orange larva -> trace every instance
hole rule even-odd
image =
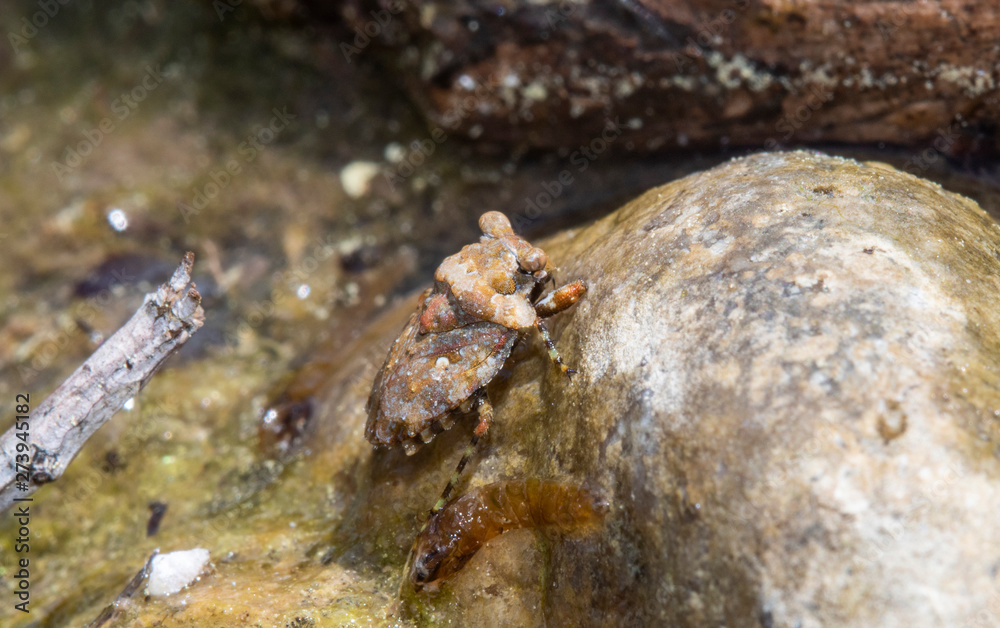
[[[597,522],[608,510],[607,504],[590,491],[580,487],[533,479],[499,482],[480,487],[455,499],[434,514],[416,541],[409,579],[418,590],[424,587],[436,588],[442,581],[460,570],[487,541],[507,531],[522,528],[549,528],[566,531]]]

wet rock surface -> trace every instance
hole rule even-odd
[[[583,379],[567,388],[533,340],[521,344],[491,390],[513,432],[498,422],[460,491],[534,476],[594,491],[617,506],[602,532],[514,530],[491,540],[440,594],[394,601],[407,550],[468,441],[474,418],[464,419],[411,459],[396,451],[372,455],[357,418],[375,373],[423,286],[440,261],[477,237],[476,220],[486,210],[503,210],[530,241],[607,214],[643,190],[729,159],[733,152],[652,156],[631,122],[602,150],[583,157],[576,149],[488,154],[491,144],[429,120],[406,101],[375,42],[348,63],[336,43],[349,40],[300,23],[292,2],[194,3],[142,0],[124,3],[68,3],[35,35],[0,50],[0,242],[0,398],[28,392],[35,404],[134,312],[141,298],[188,249],[196,251],[195,279],[209,315],[206,326],[139,396],[92,438],[63,478],[36,494],[31,513],[31,615],[0,604],[1,625],[83,625],[110,609],[109,625],[234,626],[407,625],[443,621],[491,623],[501,616],[526,625],[569,617],[591,625],[667,612],[694,618],[724,591],[737,591],[757,616],[732,613],[731,620],[779,624],[781,605],[764,606],[750,577],[702,569],[694,556],[720,556],[716,542],[735,535],[689,531],[668,516],[697,522],[710,473],[672,474],[683,462],[712,460],[728,433],[720,422],[718,442],[697,448],[688,433],[671,444],[670,468],[628,479],[621,441],[646,453],[654,446],[625,439],[624,427],[660,416],[631,396],[621,437],[558,408],[591,401]],[[839,146],[836,152],[887,161],[973,197],[996,217],[1000,203],[989,162],[969,161],[965,172],[945,157],[950,143],[925,151]],[[926,504],[939,505],[937,490],[983,497],[965,487],[983,472],[959,466],[886,520],[885,532],[856,552],[862,563],[912,556],[911,539],[922,552]],[[817,542],[820,528],[786,539],[761,505],[770,493],[749,481],[745,519],[770,530],[752,551],[730,551],[774,591],[814,563],[770,548]],[[198,582],[166,598],[119,598],[155,547],[164,552],[209,548],[212,563]],[[577,367],[625,346],[588,340],[584,357],[574,310],[553,318],[559,345]],[[896,451],[914,431],[914,416],[902,400],[875,406],[874,433]],[[937,281],[971,282],[963,299],[978,322],[991,307],[975,305],[994,290],[988,255],[980,270],[939,268]],[[571,232],[552,245],[561,281],[611,272],[612,264],[571,248]],[[0,517],[0,598],[15,599],[17,521]],[[1000,616],[995,596],[982,603],[974,560],[960,587],[940,589],[975,610],[979,624]],[[944,243],[967,220],[936,208],[905,232],[903,242],[931,232]],[[665,281],[669,263],[624,271],[637,304]],[[0,33],[19,34],[42,13],[36,0],[19,0],[0,15]],[[953,202],[925,182],[882,174],[921,207]],[[761,447],[757,461],[780,469],[766,476],[777,484],[804,465],[811,440],[798,457],[770,459],[787,449]],[[993,400],[973,378],[970,386],[943,379],[942,394],[989,412]],[[773,193],[845,212],[824,185]],[[992,423],[963,410],[950,416],[990,442]],[[663,217],[662,237],[710,241],[711,226],[675,231]],[[601,135],[607,120],[598,116],[571,128],[589,141]],[[871,177],[844,190],[881,199],[882,183]],[[276,111],[296,116],[277,136],[261,135]],[[262,422],[263,409],[274,402],[289,410],[285,422]],[[672,551],[656,571],[647,566],[656,541]],[[816,600],[842,590],[813,581]],[[621,310],[610,297],[586,315]],[[685,374],[687,354],[678,349],[671,368]],[[606,376],[629,372],[612,354]],[[795,141],[821,116],[805,104],[813,121],[796,128]],[[670,573],[662,599],[645,598]],[[579,589],[595,601],[594,612],[573,597]],[[124,112],[120,105],[135,92],[146,97]],[[860,256],[877,260],[885,246],[875,244]],[[967,119],[992,106],[987,92]],[[546,124],[568,130],[565,116],[553,115]],[[621,503],[634,484],[636,496],[623,515]],[[953,88],[934,81],[928,99]],[[287,387],[288,374],[316,351]],[[164,79],[146,92],[147,74]],[[240,151],[254,137],[263,150]],[[666,485],[666,499],[645,489]],[[887,283],[910,280],[901,269]],[[601,329],[594,338],[621,340]]]
[[[559,348],[581,373],[567,384],[532,340],[519,344],[505,372],[489,387],[497,417],[465,488],[510,478],[537,477],[590,485],[609,500],[612,511],[597,535],[537,535],[523,529],[496,537],[436,596],[406,594],[398,612],[425,621],[507,620],[512,625],[662,623],[681,626],[958,625],[986,611],[1000,591],[998,541],[992,508],[1000,497],[998,449],[1000,398],[995,369],[1000,316],[990,302],[1000,280],[1000,230],[974,203],[886,166],[799,152],[744,158],[650,191],[607,218],[540,243],[560,267],[560,276],[585,278],[592,287],[586,299],[552,321]],[[372,453],[362,437],[366,389],[396,328],[387,322],[384,336],[348,362],[321,407],[313,455],[349,461],[356,480],[328,555],[343,567],[381,554],[387,566],[400,567],[425,512],[448,477],[474,421],[466,420],[409,459],[401,451]]]
[[[557,280],[583,278],[591,286],[586,299],[550,320],[557,346],[579,373],[570,382],[552,366],[535,337],[521,342],[489,389],[496,419],[457,492],[466,493],[488,484],[535,478],[583,487],[608,504],[610,511],[586,531],[514,530],[491,539],[436,593],[399,589],[408,550],[470,437],[475,417],[465,418],[410,457],[400,449],[374,451],[364,438],[365,402],[377,370],[415,303],[416,294],[324,353],[293,383],[311,391],[312,420],[287,451],[274,460],[230,439],[249,418],[237,400],[254,395],[251,383],[227,377],[242,358],[204,360],[162,376],[172,386],[144,397],[142,418],[100,441],[123,451],[129,473],[95,472],[91,461],[70,469],[65,481],[40,497],[41,598],[51,621],[89,620],[115,596],[152,549],[208,548],[214,564],[202,579],[172,597],[131,600],[109,626],[169,620],[171,625],[423,625],[459,622],[468,625],[668,625],[687,626],[956,625],[997,618],[999,541],[992,508],[1000,500],[996,368],[1000,315],[990,301],[1000,282],[1000,229],[974,202],[886,166],[801,152],[757,155],[656,188],[601,220],[538,242],[558,266]],[[45,516],[47,503],[114,510],[121,497],[136,505],[110,526],[95,518],[74,522]],[[145,500],[154,495],[172,503],[156,538],[145,539]],[[147,438],[142,456],[134,444],[140,433],[172,431],[188,448]],[[100,576],[62,589],[63,602],[53,605],[55,587],[74,570]],[[76,555],[52,552],[53,544],[78,543]]]
[[[616,150],[628,144],[643,152],[725,146],[780,146],[803,142],[881,142],[909,146],[931,146],[949,156],[997,150],[995,128],[998,116],[995,34],[1000,14],[994,6],[950,0],[916,3],[896,1],[793,3],[776,0],[659,0],[564,2],[454,2],[422,1],[388,4],[367,0],[342,3],[337,17],[348,25],[335,35],[342,54],[353,61],[378,51],[433,124],[453,128],[483,143],[550,148],[571,148],[590,142],[607,119],[619,118],[627,128]],[[304,0],[316,19],[330,19],[331,8],[323,2]],[[464,105],[475,94],[475,107]]]

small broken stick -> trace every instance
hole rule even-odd
[[[109,621],[117,617],[125,604],[134,594],[148,577],[151,571],[153,560],[159,553],[159,549],[155,549],[151,554],[144,565],[135,575],[113,602],[104,608],[99,616],[85,628],[99,628]]]
[[[152,293],[146,295],[141,306],[128,322],[106,341],[64,382],[30,414],[26,452],[14,426],[0,437],[0,513],[9,508],[16,498],[27,498],[41,485],[58,479],[92,434],[145,386],[167,358],[188,340],[204,323],[204,312],[200,304],[201,298],[190,277],[195,254],[188,252],[169,280]]]

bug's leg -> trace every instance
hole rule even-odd
[[[546,327],[540,318],[536,318],[535,325],[540,334],[547,349],[550,360],[564,373],[568,375],[572,375],[577,372],[570,368],[564,363],[555,346]]]
[[[568,308],[574,304],[586,294],[587,290],[586,284],[581,280],[563,286],[548,294],[534,306],[538,316],[543,318],[551,316]]]
[[[484,392],[478,404],[479,422],[474,431],[473,436],[466,448],[456,468],[438,501],[431,510],[431,516],[437,513],[448,501],[465,467],[474,454],[479,441],[488,431],[493,419],[494,411],[487,395]]]
[[[403,573],[397,597],[401,599],[403,588],[407,581],[410,567],[415,557],[417,541],[426,529],[434,515],[438,513],[445,505],[458,482],[462,472],[475,452],[479,441],[488,431],[494,416],[493,408],[485,391],[483,391],[478,402],[479,422],[474,431],[473,436],[466,448],[453,474],[438,501],[434,505],[417,536],[404,564]]]
[[[551,316],[568,308],[581,299],[587,292],[586,284],[581,280],[563,286],[555,290],[535,304],[535,310],[537,314],[535,324],[547,349],[551,361],[569,376],[577,372],[565,365],[554,344],[547,329],[541,319]]]

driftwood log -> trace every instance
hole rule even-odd
[[[300,0],[314,19],[339,25],[332,37],[342,56],[352,63],[383,63],[419,106],[433,127],[475,139],[478,146],[499,145],[572,150],[589,145],[608,121],[619,121],[624,132],[611,149],[646,152],[749,147],[768,148],[818,142],[877,143],[932,149],[926,158],[996,152],[1000,104],[998,93],[1000,50],[995,44],[1000,21],[998,4],[957,0],[834,0],[827,2],[788,2],[784,0],[600,0],[537,2],[522,0],[502,3],[428,0],[352,0],[334,5],[317,0]]]

